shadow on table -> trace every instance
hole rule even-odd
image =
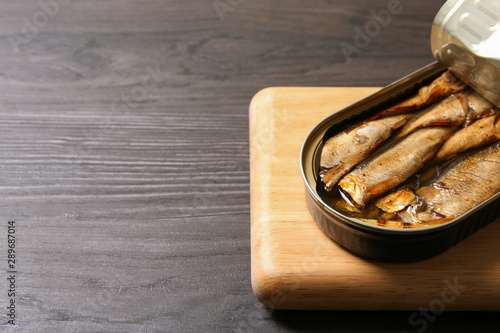
[[[418,319],[411,321],[412,315],[416,318],[414,312],[370,311],[300,311],[270,310],[270,315],[280,326],[288,328],[292,331],[307,332],[386,332],[409,333],[416,332],[420,333],[445,332],[500,332],[500,314],[496,312],[445,312],[438,315],[429,314],[429,320]]]

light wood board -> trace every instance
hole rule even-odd
[[[437,312],[443,310],[500,310],[500,221],[498,220],[477,232],[439,256],[416,263],[392,264],[369,261],[352,254],[338,245],[322,232],[310,216],[305,204],[305,191],[299,167],[299,156],[302,143],[313,126],[330,114],[378,90],[378,88],[269,88],[257,93],[250,106],[251,227],[252,265],[252,284],[254,292],[260,301],[270,307],[280,309],[405,310],[416,310],[429,307]]]

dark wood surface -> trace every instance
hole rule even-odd
[[[363,29],[368,22],[375,22],[370,12],[384,10],[390,1],[324,0],[303,1],[225,0],[214,3],[231,4],[220,18],[212,0],[60,0],[57,7],[52,0],[45,14],[36,0],[7,0],[0,2],[0,224],[1,292],[0,330],[26,332],[250,332],[322,331],[337,332],[415,332],[423,326],[411,326],[410,312],[284,312],[270,310],[259,304],[252,292],[250,282],[248,127],[248,105],[254,93],[268,86],[383,86],[433,61],[428,39],[432,20],[444,1],[422,0],[401,0],[402,10],[347,62],[339,46],[342,42],[354,45],[355,27]],[[445,313],[428,322],[426,333],[464,329],[489,332],[498,324],[496,313]],[[7,323],[7,221],[16,221],[16,328]]]

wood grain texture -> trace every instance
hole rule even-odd
[[[317,123],[334,112],[374,92],[372,88],[269,88],[256,95],[251,104],[250,113],[252,278],[253,289],[259,299],[268,306],[279,309],[387,310],[418,310],[421,306],[435,302],[434,306],[443,306],[448,310],[476,310],[500,311],[500,262],[495,254],[500,234],[500,223],[491,224],[443,254],[421,262],[402,264],[391,264],[368,261],[352,254],[328,238],[310,216],[306,206],[303,181],[300,172],[299,157],[302,144],[310,129]]]
[[[267,86],[382,86],[430,62],[429,31],[433,17],[444,1],[424,0],[404,2],[406,10],[392,18],[391,23],[347,64],[338,46],[341,41],[352,42],[355,26],[364,26],[370,19],[370,11],[386,8],[387,0],[243,1],[221,21],[210,0],[69,0],[15,52],[8,36],[20,37],[24,24],[41,10],[37,0],[0,1],[0,231],[8,220],[18,221],[19,295],[19,332],[256,332],[330,329],[332,317],[340,331],[370,330],[373,325],[389,327],[398,332],[408,328],[408,313],[392,314],[390,322],[372,313],[302,313],[300,322],[297,315],[270,311],[257,302],[250,286],[250,235],[248,106],[253,95]],[[462,317],[444,314],[432,326],[464,324]],[[360,316],[372,324],[351,327],[348,321]],[[5,283],[0,284],[0,308],[7,302]],[[0,258],[6,258],[4,233],[0,233]],[[0,311],[1,329],[9,330],[4,311]],[[486,323],[495,317],[482,314],[472,318]],[[0,278],[4,282],[6,268],[2,260]],[[147,78],[152,69],[159,79]]]

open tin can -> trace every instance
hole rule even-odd
[[[327,204],[320,194],[319,182],[319,160],[324,138],[328,136],[328,132],[337,130],[371,117],[376,113],[398,102],[415,94],[419,88],[431,82],[448,69],[496,106],[500,108],[500,28],[500,6],[495,1],[475,0],[448,0],[440,10],[433,24],[431,35],[431,43],[434,56],[439,60],[397,81],[374,94],[329,116],[313,128],[303,144],[300,160],[302,174],[306,189],[306,202],[310,213],[322,230],[339,244],[358,255],[370,259],[382,261],[405,262],[425,259],[443,252],[455,244],[486,225],[500,217],[500,192],[459,217],[447,222],[423,228],[405,228],[395,229],[374,223],[367,223],[348,216]]]

